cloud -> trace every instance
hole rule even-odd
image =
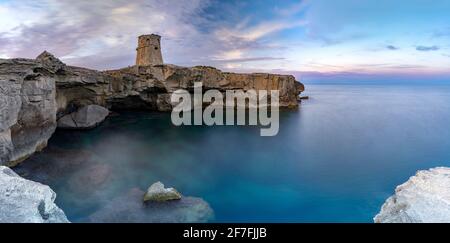
[[[281,60],[281,57],[271,58],[269,53],[253,53],[265,50],[281,50],[285,47],[267,37],[282,31],[302,26],[304,22],[298,19],[292,19],[288,16],[294,14],[303,9],[303,4],[295,5],[291,12],[284,9],[273,10],[273,16],[257,16],[252,19],[233,14],[237,10],[228,3],[219,3],[228,6],[219,9],[224,19],[210,19],[216,14],[207,9],[215,3],[209,0],[192,0],[188,1],[172,0],[165,1],[153,0],[124,0],[108,1],[98,0],[82,1],[60,0],[24,0],[22,1],[9,1],[4,5],[0,0],[0,13],[5,14],[0,20],[9,24],[0,26],[0,57],[19,57],[34,58],[45,50],[54,54],[70,65],[74,65],[100,69],[113,69],[134,64],[135,48],[137,44],[137,36],[148,33],[156,33],[162,36],[162,49],[165,62],[189,66],[216,63],[220,69],[224,64],[263,61],[272,61]],[[12,18],[12,16],[31,16],[28,18]],[[2,20],[6,15],[8,22]]]
[[[305,22],[300,20],[301,21],[289,22],[280,22],[276,21],[270,22],[266,22],[259,24],[255,26],[243,26],[233,29],[225,28],[217,31],[216,34],[219,37],[224,40],[236,39],[240,39],[246,41],[254,41],[273,33],[283,30],[301,26],[305,24]]]
[[[14,1],[2,6],[2,12],[6,11],[11,15],[27,15],[38,16],[27,20],[18,19],[13,23],[9,23],[9,30],[3,29],[0,38],[1,47],[8,52],[4,54],[11,57],[24,57],[33,58],[44,50],[48,50],[73,65],[85,65],[84,60],[92,60],[93,68],[115,68],[121,66],[133,64],[133,58],[121,59],[125,55],[134,56],[138,36],[147,33],[157,33],[164,36],[164,50],[170,50],[168,58],[179,55],[193,47],[195,42],[202,40],[202,35],[194,24],[200,19],[203,8],[209,4],[207,0],[180,1],[176,0],[161,1],[151,0],[139,0],[129,1],[125,0],[107,1],[99,0],[81,1],[59,0],[41,0],[37,1],[25,0],[23,1]],[[95,62],[95,58],[99,58],[110,61],[105,63]],[[25,10],[21,13],[17,10]]]
[[[439,30],[433,32],[432,36],[435,37],[439,38],[442,37],[449,37],[450,35],[450,27],[446,27],[448,28],[443,28]]]
[[[61,0],[0,0],[0,57],[21,57],[34,58],[44,50],[48,50],[70,65],[101,69],[117,68],[134,64],[137,35],[154,33],[162,35],[162,49],[165,62],[184,66],[213,65],[222,69],[231,67],[235,71],[258,69],[269,71],[274,67],[287,70],[342,71],[360,69],[374,70],[394,69],[393,65],[398,64],[397,69],[414,69],[407,65],[425,64],[430,67],[448,68],[447,58],[425,60],[412,57],[410,48],[403,48],[411,43],[424,43],[418,32],[432,34],[434,30],[442,30],[435,35],[443,36],[447,34],[448,21],[438,22],[426,17],[428,12],[438,17],[447,18],[448,8],[441,3],[427,4],[420,0],[411,0],[411,4],[382,0],[378,2],[349,0],[345,1],[252,0],[244,1],[234,0],[226,1],[204,0],[117,0],[113,1],[95,0],[83,1]],[[447,48],[446,39],[434,37],[432,46],[412,46],[419,51],[434,51]],[[377,66],[377,62],[392,63],[391,67]],[[311,62],[328,63],[335,66],[307,64]],[[375,63],[370,67],[358,66],[357,63]],[[424,11],[416,12],[424,7]]]
[[[220,51],[212,57],[215,59],[236,59],[251,56],[251,51],[258,51],[280,49],[285,49],[285,47],[267,40],[271,35],[286,30],[302,26],[305,23],[301,20],[293,21],[279,21],[277,20],[260,22],[255,24],[248,24],[246,19],[236,25],[231,27],[222,27],[213,32],[214,38],[214,44]]]
[[[373,70],[394,70],[409,69],[416,70],[426,68],[428,67],[424,65],[410,64],[404,64],[384,63],[372,63],[370,64],[359,64],[354,66],[364,68],[369,68]]]
[[[282,16],[291,16],[299,13],[306,10],[308,7],[310,1],[308,0],[303,0],[299,2],[291,5],[288,7],[281,8],[277,7],[275,9],[275,13],[279,14]]]
[[[414,70],[418,69],[427,68],[427,66],[423,65],[411,65],[403,64],[405,65],[400,65],[396,64],[398,65],[390,65],[390,68],[399,69],[416,69]]]
[[[416,50],[419,51],[436,51],[440,49],[441,48],[435,45],[432,46],[416,46]]]
[[[231,63],[238,63],[249,62],[268,61],[274,61],[285,60],[285,58],[279,57],[248,57],[246,58],[242,58],[228,59],[224,59],[220,60],[220,59],[214,61],[220,62]]]
[[[397,47],[392,45],[388,45],[387,44],[386,49],[391,50],[395,51],[393,50],[399,50],[399,47]]]
[[[225,24],[212,31],[214,46],[217,52],[209,59],[210,62],[217,63],[217,61],[231,63],[241,62],[262,61],[262,60],[269,61],[280,60],[280,58],[270,58],[266,56],[262,58],[258,57],[254,58],[252,52],[256,52],[280,50],[286,49],[286,47],[276,42],[273,37],[278,33],[288,30],[292,30],[296,28],[303,27],[306,23],[301,19],[289,19],[285,11],[282,18],[275,18],[268,21],[266,17],[259,21],[251,20],[246,18],[234,24],[230,25]],[[226,68],[231,67],[228,64]]]

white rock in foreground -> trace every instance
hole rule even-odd
[[[161,182],[158,182],[153,184],[153,185],[149,187],[144,197],[144,202],[151,201],[157,202],[161,202],[175,200],[180,200],[182,196],[181,195],[178,191],[173,188],[167,188],[167,190]]]
[[[443,167],[439,167],[425,171],[419,171],[416,175],[412,177],[405,183],[397,187],[395,194],[387,200],[383,206],[381,212],[373,219],[377,223],[450,223],[450,168]]]
[[[56,195],[49,187],[36,182],[30,181],[20,177],[13,171],[7,167],[0,166],[0,223],[69,223],[66,216],[62,210],[56,206],[54,202]]]

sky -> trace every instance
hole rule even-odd
[[[210,65],[226,71],[243,72],[270,72],[292,74],[299,78],[356,77],[370,78],[379,77],[450,77],[450,0],[305,0],[216,0],[117,0],[113,1],[101,0],[0,0],[0,58],[34,58],[46,49],[68,64],[103,70],[118,68],[134,64],[138,35],[154,33],[162,35],[162,49],[165,62],[183,66]]]

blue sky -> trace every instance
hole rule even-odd
[[[357,76],[408,76],[413,77],[450,75],[450,0],[427,1],[423,0],[376,0],[313,0],[307,1],[281,0],[233,0],[223,1],[201,0],[119,0],[113,1],[97,0],[81,1],[59,0],[0,0],[0,58],[24,57],[33,58],[44,50],[50,51],[69,64],[101,69],[117,68],[133,64],[137,35],[154,32],[163,36],[163,53],[165,62],[186,66],[201,65],[212,65],[227,71],[246,72],[267,72],[290,73],[297,75],[323,77],[340,75]]]

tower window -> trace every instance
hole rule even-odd
[[[153,48],[156,50],[158,50],[158,47]]]

